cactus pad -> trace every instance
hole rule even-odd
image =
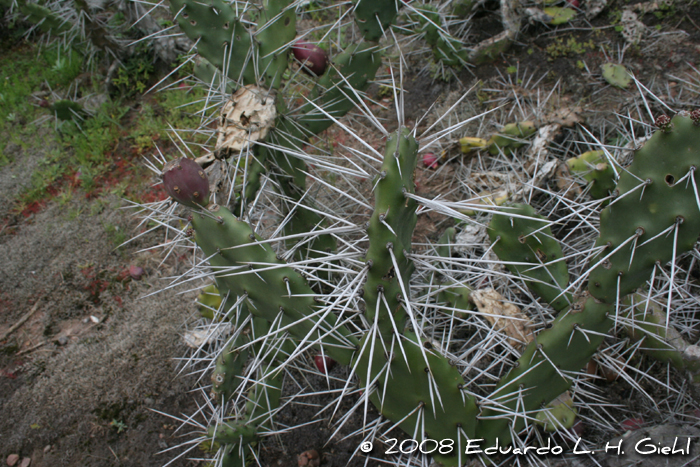
[[[393,0],[357,0],[355,7],[355,20],[365,40],[375,42],[382,38],[384,33],[395,20],[398,13],[398,6],[400,2]]]
[[[365,387],[372,380],[370,399],[383,416],[395,423],[404,431],[419,440],[423,437],[438,440],[454,440],[452,455],[433,454],[435,460],[445,466],[458,466],[457,446],[468,438],[474,438],[475,420],[478,410],[473,399],[462,391],[464,381],[459,371],[445,358],[433,350],[433,344],[429,341],[421,342],[412,332],[406,332],[401,347],[394,341],[390,343],[377,338],[373,344],[369,333],[360,345],[364,350],[358,358],[356,373]],[[423,355],[424,351],[427,358],[427,365]]]
[[[506,154],[511,154],[514,149],[522,146],[526,143],[524,140],[535,133],[537,129],[535,123],[530,121],[521,121],[523,122],[512,123],[505,125],[502,130],[490,138],[488,149],[490,154],[495,155],[502,151]]]
[[[524,278],[528,287],[559,311],[565,308],[571,301],[570,294],[561,294],[569,282],[569,275],[566,263],[563,259],[563,255],[561,247],[553,235],[546,219],[535,213],[534,209],[527,205],[516,205],[502,213],[495,214],[489,226],[488,232],[493,246],[493,251],[504,261],[511,272]]]
[[[599,199],[607,197],[614,190],[616,185],[615,178],[615,172],[605,156],[604,151],[600,150],[588,151],[575,158],[568,159],[567,164],[571,174],[581,177],[587,182],[591,184],[589,194],[595,199]]]
[[[406,314],[400,302],[408,289],[408,283],[414,268],[413,262],[406,257],[406,252],[411,250],[411,239],[417,220],[415,211],[417,206],[416,202],[405,197],[403,193],[415,193],[415,186],[413,178],[417,160],[418,143],[406,128],[395,134],[387,141],[384,160],[380,173],[376,182],[375,197],[375,209],[369,223],[368,233],[370,244],[366,257],[369,270],[364,292],[367,319],[371,322],[375,320],[375,315],[379,312],[378,323],[383,336],[387,338],[395,333],[394,326],[402,333]],[[388,319],[387,310],[393,315]]]
[[[673,128],[670,132],[657,131],[635,155],[632,164],[621,176],[616,189],[617,197],[601,213],[600,237],[595,245],[603,249],[592,261],[593,269],[589,277],[589,289],[595,297],[609,303],[634,291],[646,281],[657,263],[664,264],[673,259],[674,255],[692,248],[696,242],[700,231],[700,202],[696,193],[696,188],[700,182],[695,170],[700,164],[700,129],[688,117],[677,116],[672,119]]]
[[[192,39],[197,41],[197,52],[219,70],[228,69],[227,76],[234,81],[241,81],[245,84],[256,84],[257,80],[252,62],[252,45],[251,34],[240,22],[231,4],[220,0],[210,0],[208,5],[196,0],[171,0],[170,5],[172,13],[176,15],[180,28]]]
[[[238,296],[246,296],[250,314],[275,322],[280,314],[283,326],[290,326],[289,332],[299,339],[321,340],[325,345],[325,353],[342,364],[348,364],[355,347],[356,342],[344,326],[338,325],[336,316],[330,312],[319,316],[313,312],[317,311],[313,292],[302,276],[277,258],[270,244],[262,242],[252,231],[248,224],[237,219],[225,208],[212,204],[206,213],[195,214],[192,221],[195,240],[209,258],[210,263],[214,270],[219,289],[223,294],[227,290]]]

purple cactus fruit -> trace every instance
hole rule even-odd
[[[292,48],[295,59],[302,63],[302,69],[308,73],[318,76],[322,75],[325,71],[328,63],[328,57],[325,51],[317,45],[303,40],[300,40],[295,42]]]
[[[580,419],[577,418],[573,425],[569,430],[572,434],[578,437],[582,436],[586,428],[584,422]]]
[[[183,157],[183,158],[166,163],[163,169],[162,178],[165,189],[172,198],[183,205],[193,208],[200,206],[207,206],[209,199],[209,181],[203,169],[193,160]]]

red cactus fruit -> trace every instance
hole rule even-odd
[[[322,75],[326,70],[328,63],[328,58],[327,54],[322,48],[315,44],[302,40],[293,43],[292,50],[295,58],[302,63],[302,69],[310,74],[318,76]]]
[[[209,181],[203,169],[193,160],[184,157],[180,159],[168,162],[164,167],[162,175],[163,184],[166,190],[171,197],[178,202],[188,207],[195,208],[199,205],[204,206],[208,205],[209,195]]]
[[[438,167],[438,163],[439,157],[434,153],[430,152],[423,154],[423,163],[425,167],[429,168],[434,169]]]
[[[336,362],[328,356],[316,355],[314,359],[315,364],[318,370],[323,373],[326,374],[335,366]]]
[[[582,420],[577,418],[573,425],[570,429],[571,433],[577,436],[582,436],[585,430],[585,426]]]
[[[580,3],[579,0],[567,0],[567,5],[574,8],[578,8],[580,7]]]

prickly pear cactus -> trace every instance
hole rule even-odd
[[[359,41],[331,57],[323,74],[303,76],[304,92],[301,104],[286,95],[304,65],[289,60],[296,33],[295,4],[280,0],[266,0],[249,12],[223,1],[175,0],[170,4],[182,29],[195,40],[211,82],[233,91],[249,86],[274,93],[276,116],[264,136],[249,138],[236,150],[215,153],[232,172],[229,192],[209,192],[210,185],[195,162],[188,159],[167,165],[162,178],[173,199],[192,210],[185,233],[197,246],[194,276],[213,278],[220,301],[201,300],[213,324],[229,323],[233,330],[213,361],[210,394],[219,405],[204,436],[222,446],[215,459],[223,465],[246,465],[258,456],[257,445],[263,435],[276,432],[275,415],[285,404],[283,386],[298,371],[342,383],[335,405],[352,396],[356,408],[373,405],[382,417],[372,425],[363,420],[364,440],[381,439],[380,431],[400,430],[418,443],[437,439],[439,448],[429,454],[439,466],[464,465],[467,440],[483,439],[482,447],[532,441],[538,425],[546,432],[568,429],[578,415],[576,380],[615,325],[620,300],[644,284],[656,268],[693,246],[700,232],[696,172],[700,132],[693,117],[677,116],[663,126],[636,155],[634,163],[622,173],[609,204],[600,214],[599,239],[588,255],[589,269],[566,266],[573,247],[559,244],[560,228],[529,206],[470,205],[425,198],[415,191],[418,151],[440,138],[418,137],[415,129],[405,128],[400,98],[397,103],[399,129],[391,134],[370,116],[375,129],[386,136],[383,152],[365,142],[367,173],[350,157],[344,166],[327,163],[332,158],[309,155],[305,145],[357,106],[369,113],[361,95],[383,64],[379,40],[389,36],[401,3],[358,1],[353,8]],[[492,241],[482,256],[497,255],[475,280],[467,262],[452,257],[456,235],[450,230],[431,255],[417,249],[416,228],[419,210],[433,210],[482,227],[491,220],[485,235]],[[524,115],[488,139],[458,137],[463,152],[515,163],[538,129],[539,121]],[[468,55],[437,27],[443,22],[435,8],[422,9],[421,32],[442,61],[462,63],[513,41],[514,31]],[[355,198],[312,170],[307,163],[319,164],[330,173],[373,174],[373,203]],[[321,184],[341,200],[368,209],[360,226],[343,213],[334,213],[314,195]],[[484,293],[500,281],[521,281],[539,297],[526,314],[513,303],[517,294]],[[329,368],[301,363],[310,350],[325,361],[326,356],[347,368],[338,379]],[[530,327],[527,338],[514,339],[502,322],[523,321]],[[654,320],[643,323],[646,341],[662,341],[670,335],[653,331]],[[654,355],[672,356],[685,371],[695,371],[679,357],[679,347],[661,349]],[[622,317],[638,321],[637,311]],[[470,208],[477,221],[462,214]],[[338,431],[352,413],[340,418]],[[586,167],[600,162],[584,159]]]
[[[361,258],[361,272],[350,282],[354,298],[320,298],[295,269],[296,262],[287,265],[267,242],[227,209],[214,203],[204,209],[194,202],[193,238],[208,260],[222,297],[245,306],[226,305],[236,313],[227,317],[242,330],[216,361],[212,392],[224,401],[244,392],[255,401],[264,396],[267,402],[244,408],[234,418],[211,429],[208,435],[224,446],[225,458],[244,460],[262,431],[271,430],[272,414],[279,403],[280,364],[311,347],[350,368],[363,392],[358,405],[373,404],[388,422],[420,440],[442,440],[446,446],[464,446],[468,439],[484,439],[484,447],[518,442],[516,434],[527,427],[522,414],[528,412],[545,432],[565,430],[573,424],[579,411],[568,390],[613,328],[619,299],[643,284],[652,272],[647,263],[666,262],[695,243],[700,225],[678,221],[679,217],[692,216],[699,207],[695,192],[696,139],[700,130],[689,117],[676,116],[650,139],[620,180],[615,197],[600,215],[600,234],[590,264],[588,291],[573,295],[569,275],[564,254],[547,219],[525,204],[495,209],[489,228],[492,251],[505,260],[508,268],[552,308],[556,317],[532,337],[532,341],[517,353],[507,374],[487,393],[471,387],[464,361],[453,354],[450,345],[431,337],[435,325],[425,323],[430,307],[412,297],[416,272],[413,235],[421,199],[416,195],[414,180],[419,144],[410,130],[402,128],[389,137],[374,183],[375,208],[365,228],[369,246]],[[623,319],[643,321],[629,333],[639,340],[638,329],[656,350],[648,355],[671,359],[679,369],[695,375],[695,367],[683,355],[694,350],[689,345],[663,347],[670,334],[655,331],[660,315],[645,319],[634,310]],[[481,295],[453,281],[435,283],[441,292],[432,295],[436,307],[453,324],[483,311],[472,295]],[[266,355],[252,379],[255,383],[249,388],[233,375],[245,371],[245,361],[258,354]],[[431,453],[433,459],[446,467],[461,465],[464,460],[459,448]],[[436,248],[440,262],[450,262],[454,231],[448,231]],[[599,278],[609,274],[608,258],[611,265],[620,265],[614,280],[606,279],[604,288]],[[284,342],[271,346],[264,337],[277,334],[284,329]],[[668,157],[656,165],[649,159],[651,154],[665,151]],[[647,228],[666,219],[666,226],[656,226],[651,237],[644,237]],[[621,209],[628,215],[623,223],[612,212]],[[361,318],[350,308],[362,303]],[[644,242],[657,242],[652,252]],[[355,301],[361,283],[361,301]],[[662,182],[660,190],[648,189]],[[481,309],[473,311],[471,300]],[[198,171],[188,173],[196,179]]]

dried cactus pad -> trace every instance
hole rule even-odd
[[[237,90],[221,110],[218,129],[218,138],[214,154],[220,159],[229,157],[240,152],[252,142],[264,139],[274,124],[277,113],[275,105],[276,97],[276,92],[258,87],[254,85],[247,85]]]

